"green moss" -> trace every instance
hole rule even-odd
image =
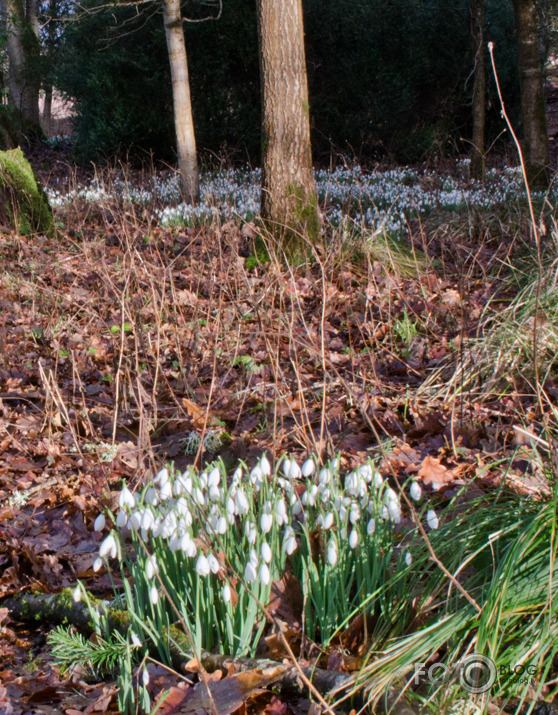
[[[0,192],[3,205],[0,209],[0,215],[5,216],[7,222],[17,228],[20,233],[26,235],[36,232],[44,233],[52,237],[56,232],[51,210],[44,192],[37,182],[32,169],[20,148],[11,150],[0,152]]]

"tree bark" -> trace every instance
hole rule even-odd
[[[473,124],[472,151],[471,156],[470,175],[473,179],[484,181],[485,175],[485,155],[484,146],[485,124],[485,90],[486,86],[485,69],[484,24],[484,0],[470,0],[471,33],[473,42],[475,56],[473,97],[472,104]]]
[[[261,206],[262,217],[275,235],[283,238],[283,247],[291,257],[302,250],[306,254],[305,236],[314,242],[319,233],[319,219],[315,189],[311,151],[308,93],[301,0],[257,0],[257,13],[260,54],[260,72],[262,91],[262,148],[263,168]]]
[[[524,141],[524,158],[529,185],[532,189],[547,190],[550,179],[548,145],[546,121],[546,103],[543,76],[543,64],[539,44],[540,29],[537,13],[536,0],[513,0],[518,49],[518,57],[521,95],[521,107]]]
[[[32,66],[39,53],[38,24],[35,0],[1,0],[1,9],[7,35],[7,50],[9,63],[8,74],[8,89],[10,101],[20,116],[23,124],[36,128],[40,127],[39,114],[39,78],[37,68]]]
[[[199,179],[196,146],[191,101],[187,58],[180,5],[180,0],[163,0],[163,12],[165,32],[171,72],[174,115],[178,161],[183,197],[188,203],[195,204],[199,201]]]

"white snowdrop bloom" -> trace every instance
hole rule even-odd
[[[324,518],[322,514],[319,514],[316,519],[316,526],[321,529],[323,529],[324,522]]]
[[[144,501],[148,504],[152,506],[156,506],[159,502],[158,494],[155,488],[150,486],[146,491],[144,498]]]
[[[251,564],[255,567],[257,567],[259,560],[256,550],[253,547],[250,551],[249,560]]]
[[[340,467],[340,459],[339,457],[335,457],[330,463],[331,469],[334,472],[338,472]]]
[[[308,492],[308,497],[307,501],[309,506],[315,506],[317,497],[319,493],[318,486],[314,484],[310,489]]]
[[[272,558],[272,552],[270,547],[268,543],[267,542],[263,542],[261,548],[261,554],[263,559],[266,563],[270,563]]]
[[[247,583],[252,583],[256,580],[257,576],[257,572],[255,567],[249,561],[245,568],[244,575]]]
[[[300,479],[302,472],[301,474],[301,469],[297,462],[293,459],[292,459],[290,463],[289,478],[295,480]]]
[[[324,485],[324,486],[330,483],[332,475],[330,470],[326,468],[320,470],[318,477],[319,484]],[[312,464],[314,464],[313,461]]]
[[[443,484],[442,483],[432,482],[431,481],[430,485],[433,491],[438,491],[442,488]]]
[[[208,474],[204,471],[199,477],[199,481],[202,489],[206,488],[208,484]]]
[[[387,505],[391,502],[399,502],[399,499],[397,493],[391,488],[389,488],[385,491],[384,496],[384,501]]]
[[[368,523],[367,526],[367,533],[370,535],[374,534],[376,529],[376,522],[374,518],[371,518]]]
[[[360,510],[358,504],[354,503],[353,503],[350,508],[349,513],[349,519],[350,521],[353,525],[357,523],[360,518]]]
[[[345,506],[343,504],[339,509],[339,518],[341,522],[344,522],[347,516],[347,510]]]
[[[167,468],[162,468],[158,473],[153,480],[154,483],[160,485],[160,486],[169,481],[169,473]]]
[[[149,531],[153,526],[155,519],[154,515],[152,511],[147,508],[143,513],[142,518],[140,524],[142,530]]]
[[[191,540],[190,533],[186,532],[179,538],[178,543],[178,547],[184,554],[188,551]]]
[[[300,515],[303,511],[303,506],[300,500],[294,495],[295,496],[291,511],[293,516],[295,517]]]
[[[180,548],[180,538],[181,538],[177,532],[174,532],[170,539],[168,543],[168,548],[169,548],[171,552],[175,552],[179,550]]]
[[[290,477],[291,461],[289,458],[285,458],[283,461],[281,466],[283,474],[289,479]]]
[[[193,492],[193,498],[195,503],[199,506],[203,506],[205,503],[205,499],[203,490],[199,487],[196,487]]]
[[[297,547],[297,543],[296,539],[294,535],[287,537],[284,541],[283,545],[283,549],[289,556],[296,551]]]
[[[409,567],[412,563],[413,559],[412,560],[412,555],[408,552],[406,552],[405,555],[405,562]]]
[[[178,515],[183,516],[188,513],[190,510],[188,502],[184,497],[179,497],[174,506],[174,509]]]
[[[232,595],[230,586],[227,582],[223,587],[222,592],[223,602],[226,604],[230,602],[231,600]]]
[[[80,602],[82,596],[81,587],[78,585],[74,590],[72,595],[73,597],[73,601],[76,603]]]
[[[337,562],[338,555],[337,552],[337,546],[335,541],[331,540],[328,545],[327,550],[327,559],[330,565],[334,567]]]
[[[270,579],[270,573],[267,564],[263,563],[260,567],[259,572],[259,579],[261,583],[265,586],[269,585]]]
[[[261,471],[264,476],[270,476],[271,472],[271,466],[266,456],[267,455],[263,455],[260,460],[259,464]]]
[[[208,576],[211,571],[210,565],[207,557],[202,553],[198,558],[196,562],[196,571],[200,576],[204,577]]]
[[[430,529],[434,530],[438,529],[439,523],[439,521],[435,511],[430,509],[427,513],[427,523]]]
[[[221,474],[219,468],[214,468],[208,475],[208,488],[219,486],[221,478]]]
[[[147,687],[149,683],[150,679],[149,674],[147,667],[148,666],[144,666],[142,674],[142,682],[144,687]]]
[[[193,490],[193,482],[192,478],[189,473],[186,471],[181,475],[180,480],[184,489],[187,493],[191,495]]]
[[[152,586],[149,593],[149,597],[152,604],[154,605],[158,602],[159,598],[159,594],[157,589],[156,586]]]
[[[373,480],[374,486],[378,489],[382,486],[384,481],[381,475],[377,470],[374,474]]]
[[[93,570],[94,572],[98,572],[104,564],[103,558],[99,557],[94,561],[93,566]]]
[[[208,496],[210,501],[215,502],[220,501],[221,497],[221,489],[217,486],[210,486],[209,488],[209,492]]]
[[[131,642],[134,647],[141,647],[142,643],[140,639],[137,635],[136,633],[132,633],[131,636]]]
[[[213,553],[210,553],[207,557],[207,559],[210,569],[213,574],[215,574],[219,571],[220,567],[219,561]]]
[[[126,512],[121,509],[118,513],[116,519],[116,526],[121,529],[126,526],[128,519]]]
[[[387,505],[383,505],[380,512],[379,516],[381,520],[385,521],[389,519],[389,513]]]
[[[166,539],[170,538],[173,535],[177,528],[177,518],[175,512],[169,512],[165,517],[162,522],[159,535]],[[155,535],[155,529],[154,532]]]
[[[399,502],[390,501],[387,505],[387,509],[389,517],[394,523],[399,523],[401,519],[402,512],[400,507]]]
[[[300,499],[301,503],[303,506],[307,506],[308,502],[308,490],[305,490],[301,496]]]
[[[373,472],[372,468],[369,463],[358,468],[357,473],[367,484],[371,482],[373,477]]]
[[[194,542],[195,541],[190,540],[190,541],[187,548],[184,552],[187,557],[192,559],[196,557],[197,555],[197,548]]]
[[[326,488],[325,490],[324,488],[321,494],[321,500],[323,504],[325,504],[330,501],[331,497],[331,490]]]
[[[323,526],[324,530],[328,530],[333,526],[334,522],[334,515],[332,512],[328,512],[323,519]]]
[[[113,535],[109,534],[103,541],[100,546],[99,551],[99,555],[102,559],[108,556],[111,558],[115,558],[117,554],[117,546],[116,541]]]
[[[94,531],[99,532],[103,531],[105,527],[106,524],[106,520],[104,514],[100,513],[97,517],[94,523]]]
[[[215,532],[220,535],[224,535],[227,531],[228,525],[227,519],[223,516],[220,516],[217,520],[217,522],[215,528]]]
[[[119,505],[122,510],[126,507],[129,509],[133,509],[135,506],[135,497],[127,487],[124,487],[120,493],[119,498]]]
[[[248,513],[249,509],[249,505],[248,500],[243,490],[238,490],[235,496],[235,510],[237,515],[244,515]]]
[[[257,488],[263,481],[264,475],[260,466],[256,465],[252,470],[249,478],[251,483]]]
[[[159,569],[155,555],[150,555],[146,562],[145,569],[145,573],[147,580],[151,580],[155,574]]]
[[[142,520],[143,512],[139,511],[134,511],[131,515],[128,522],[131,529],[135,531],[139,530]]]
[[[232,484],[235,485],[239,484],[242,478],[243,472],[242,467],[238,467],[235,471],[232,476]]]
[[[301,470],[302,476],[306,478],[310,477],[314,474],[316,470],[316,465],[313,459],[307,459],[303,464]]]
[[[231,514],[234,515],[235,513],[235,503],[233,498],[229,496],[227,499],[226,504],[226,510],[227,514]]]
[[[345,483],[345,488],[348,493],[354,496],[357,496],[359,492],[359,481],[360,481],[358,476],[355,472],[351,472],[346,478]]]
[[[410,495],[413,500],[418,502],[421,498],[422,492],[420,485],[418,483],[413,481],[410,487]]]
[[[358,532],[354,529],[352,529],[349,536],[349,545],[351,549],[355,549],[358,544]]]
[[[275,515],[279,526],[283,525],[283,523],[287,523],[288,519],[286,505],[284,499],[279,499],[275,505]]]
[[[245,532],[247,537],[248,543],[252,545],[256,543],[257,537],[257,529],[256,524],[247,522],[245,526]]]
[[[159,497],[161,501],[165,501],[171,498],[173,494],[173,487],[170,481],[167,481],[160,485],[159,492]]]
[[[271,530],[273,523],[273,518],[272,514],[268,513],[263,513],[260,518],[260,527],[263,533],[266,534]]]

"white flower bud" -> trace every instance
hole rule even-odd
[[[429,510],[427,513],[427,523],[430,529],[434,530],[438,529],[439,523],[438,517],[437,516],[434,510]]]
[[[231,600],[232,595],[230,586],[227,582],[223,587],[222,594],[223,600],[225,604],[229,603]]]
[[[244,575],[245,575],[245,579],[247,583],[252,583],[256,580],[257,574],[256,569],[250,562],[246,565]]]
[[[73,592],[73,601],[76,603],[80,602],[82,595],[81,588],[78,584]]]
[[[303,477],[307,478],[313,475],[316,470],[316,466],[315,462],[311,459],[307,459],[302,466],[301,472]]]
[[[94,523],[94,531],[99,532],[103,531],[105,527],[106,521],[104,514],[100,513],[97,517]]]
[[[119,505],[122,510],[126,507],[129,509],[133,509],[135,506],[135,497],[127,487],[124,487],[120,493],[119,498]]]
[[[330,565],[334,567],[337,562],[337,544],[333,540],[329,542],[327,550],[327,558]]]
[[[352,529],[349,536],[349,545],[351,549],[355,549],[358,544],[358,532],[354,529]]]
[[[154,605],[158,602],[159,598],[159,594],[157,589],[156,586],[152,586],[149,593],[149,597],[152,604]]]
[[[117,553],[117,547],[115,539],[113,535],[109,534],[104,540],[101,544],[99,550],[99,557],[104,558],[110,555],[110,558],[115,558]]]
[[[200,576],[204,577],[208,576],[211,570],[209,562],[206,556],[202,554],[198,558],[196,564],[196,571]]]
[[[271,473],[271,466],[265,454],[261,457],[259,465],[261,470],[261,471],[264,476],[269,476]]]
[[[259,572],[259,579],[261,583],[265,586],[269,585],[270,579],[270,573],[267,564],[263,563],[260,567]]]
[[[270,563],[272,558],[272,552],[270,547],[268,543],[267,542],[263,542],[261,548],[261,554],[263,559],[266,563]]]
[[[416,482],[412,482],[411,486],[410,487],[410,495],[413,500],[418,502],[421,498],[422,492],[420,485]]]

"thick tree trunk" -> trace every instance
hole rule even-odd
[[[199,199],[199,182],[196,146],[191,101],[186,49],[181,15],[180,0],[163,0],[163,12],[165,32],[171,72],[175,129],[176,133],[178,161],[184,198],[189,203],[196,204]]]
[[[257,12],[260,49],[260,68],[262,91],[262,151],[263,157],[262,216],[274,233],[284,238],[284,248],[291,257],[300,252],[306,253],[305,237],[315,241],[319,232],[319,218],[315,190],[310,141],[309,107],[301,0],[257,0]]]
[[[485,159],[484,146],[485,124],[485,89],[486,85],[485,70],[484,23],[484,0],[470,0],[471,32],[475,56],[472,110],[473,118],[473,130],[470,172],[471,178],[484,181],[485,175]]]
[[[1,0],[1,8],[7,34],[7,50],[9,63],[8,74],[8,88],[10,101],[20,115],[24,125],[39,127],[39,79],[37,71],[37,67],[33,67],[33,62],[39,55],[38,34],[38,24],[35,0]]]
[[[546,105],[543,76],[543,64],[539,47],[539,23],[537,13],[536,0],[513,0],[518,47],[518,55],[521,95],[521,105],[524,140],[524,157],[528,181],[532,189],[548,189],[550,179],[547,128],[546,123]]]

